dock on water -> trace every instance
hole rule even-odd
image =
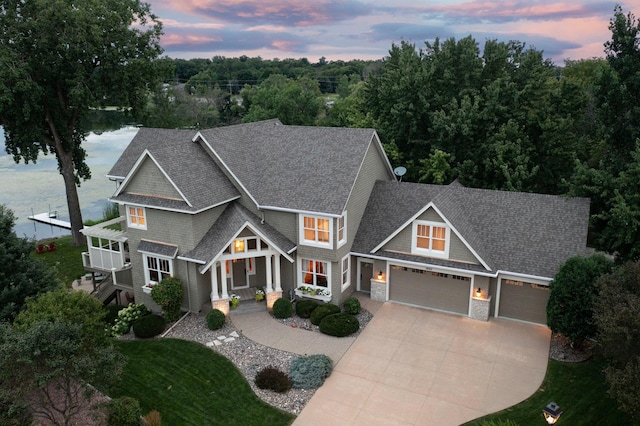
[[[71,223],[57,219],[57,215],[56,212],[43,212],[45,213],[33,214],[27,218],[36,222],[47,224],[49,225],[66,229],[71,229]]]

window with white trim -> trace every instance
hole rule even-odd
[[[341,261],[342,283],[342,289],[343,291],[350,286],[350,259],[349,255],[344,256]]]
[[[300,262],[300,275],[299,286],[305,286],[320,287],[330,289],[329,280],[329,266],[328,262],[303,258]]]
[[[300,214],[299,217],[299,222],[300,228],[299,232],[300,236],[300,244],[318,246],[328,248],[332,248],[332,241],[333,221],[329,218],[317,216],[304,215]]]
[[[145,283],[157,283],[164,279],[173,276],[173,260],[169,258],[144,254],[144,261]]]
[[[126,210],[127,212],[127,221],[128,227],[142,229],[147,230],[146,212],[144,207],[127,206]]]
[[[337,219],[337,226],[338,244],[338,248],[346,243],[347,236],[346,234],[347,230],[346,228],[347,218],[347,212],[345,211],[342,216]]]
[[[412,252],[435,257],[448,257],[449,253],[450,231],[448,227],[445,223],[424,221],[416,221],[413,223],[412,236]]]

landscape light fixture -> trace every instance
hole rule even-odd
[[[563,412],[558,405],[554,402],[550,402],[542,411],[545,419],[549,425],[557,424],[556,423]]]

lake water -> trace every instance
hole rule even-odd
[[[12,210],[17,218],[14,229],[18,235],[38,239],[69,235],[70,231],[31,221],[26,218],[33,213],[43,213],[49,211],[57,211],[59,219],[68,221],[68,212],[63,179],[58,171],[55,156],[41,154],[36,164],[16,164],[11,156],[6,153],[4,133],[0,126],[0,202]],[[90,133],[83,145],[87,153],[86,161],[91,170],[92,178],[82,183],[78,190],[83,219],[100,219],[111,195],[116,191],[115,183],[107,179],[106,175],[137,132],[137,127],[124,127],[118,130],[98,134]]]

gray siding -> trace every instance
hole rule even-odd
[[[146,195],[150,195],[183,200],[183,198],[157,166],[150,158],[145,158],[135,174],[124,189],[125,192]]]
[[[297,229],[298,223],[297,214],[285,212],[266,210],[257,214],[259,218],[264,213],[265,222],[267,223],[291,241],[297,244]]]

